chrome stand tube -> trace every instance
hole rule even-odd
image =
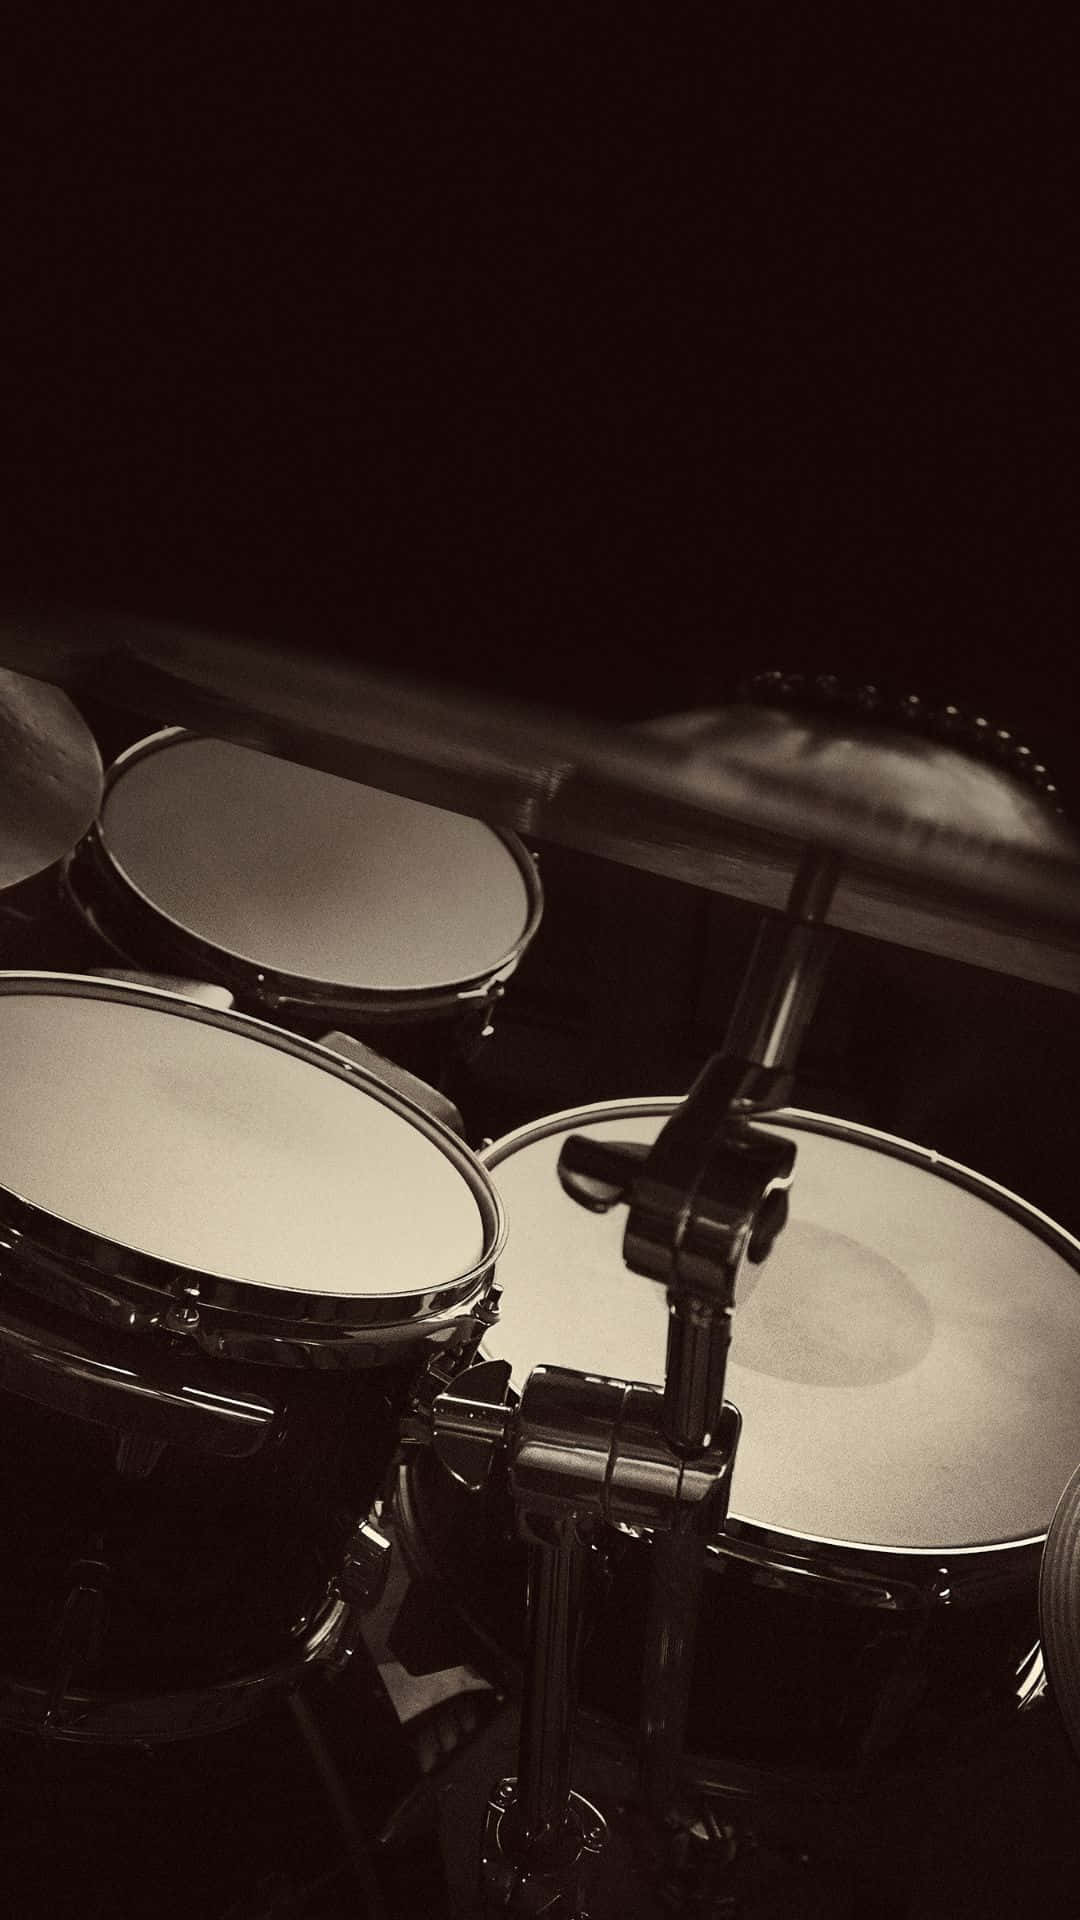
[[[524,1514],[519,1527],[530,1544],[524,1690],[521,1712],[517,1798],[524,1841],[533,1847],[557,1833],[565,1819],[571,1788],[574,1721],[577,1704],[585,1549],[576,1514],[555,1518]]]

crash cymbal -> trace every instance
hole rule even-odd
[[[1044,1657],[1053,1694],[1077,1753],[1080,1757],[1080,1467],[1062,1494],[1049,1530],[1041,1564],[1039,1591],[1039,1618]]]
[[[70,851],[93,820],[101,802],[102,763],[92,734],[66,695],[55,687],[0,668],[0,889],[34,876]]]
[[[805,848],[822,847],[841,855],[844,867],[829,918],[843,928],[1080,992],[1080,847],[1061,819],[1006,768],[972,762],[949,742],[897,736],[845,713],[807,715],[747,705],[626,729],[437,683],[390,674],[285,645],[108,615],[21,609],[0,622],[0,655],[74,689],[92,690],[137,710],[413,797],[769,907],[782,907]]]

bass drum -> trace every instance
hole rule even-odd
[[[1058,1494],[1080,1451],[1080,1244],[1031,1207],[978,1175],[900,1139],[793,1110],[762,1123],[797,1143],[791,1217],[735,1319],[726,1391],[743,1415],[726,1533],[711,1544],[692,1692],[687,1746],[699,1781],[731,1786],[851,1780],[952,1749],[1039,1698],[1042,1688],[1036,1604],[1039,1559]],[[540,1362],[657,1384],[663,1379],[666,1315],[664,1290],[627,1270],[620,1254],[626,1211],[590,1215],[562,1194],[555,1167],[566,1135],[583,1131],[609,1141],[653,1141],[676,1100],[591,1107],[542,1120],[496,1143],[485,1155],[509,1218],[509,1246],[499,1265],[501,1319],[485,1337],[484,1356],[509,1360],[517,1390]],[[512,1680],[522,1647],[525,1560],[504,1480],[471,1495],[424,1450],[407,1461],[398,1480],[398,1525],[422,1595],[464,1625],[473,1659],[505,1683]],[[649,1570],[649,1537],[614,1533],[592,1561],[582,1705],[630,1733],[636,1728]]]
[[[489,1026],[496,1003],[540,924],[543,899],[534,861],[519,840],[473,819],[225,742],[169,728],[131,746],[110,767],[100,816],[65,866],[65,885],[86,930],[134,967],[208,981],[229,989],[241,1010],[314,1036],[334,1026],[360,1036],[421,1077],[439,1084],[454,1061],[470,1058]]]

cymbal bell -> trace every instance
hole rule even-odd
[[[93,735],[66,695],[55,687],[0,668],[0,888],[6,889],[40,872],[68,853],[88,828],[100,807],[103,774],[101,760]]]
[[[840,855],[844,868],[828,917],[841,928],[1080,992],[1080,843],[1053,811],[1000,768],[971,762],[949,744],[865,727],[847,717],[809,716],[744,705],[623,728],[438,682],[379,671],[313,650],[108,614],[24,608],[0,618],[0,657],[143,712],[395,792],[767,907],[782,908],[806,848],[820,847]]]

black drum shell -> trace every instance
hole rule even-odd
[[[884,1769],[918,1768],[956,1748],[971,1747],[1016,1716],[1025,1676],[1038,1658],[1035,1592],[1039,1550],[1029,1544],[1006,1550],[966,1578],[934,1563],[887,1566],[868,1552],[862,1579],[804,1548],[804,1570],[783,1569],[733,1521],[732,1551],[710,1549],[690,1697],[686,1746],[694,1776],[719,1785],[801,1782],[845,1788]],[[497,1685],[519,1685],[525,1622],[527,1553],[516,1534],[512,1501],[498,1474],[480,1494],[465,1488],[426,1450],[416,1450],[401,1467],[396,1484],[395,1526],[415,1581],[407,1611],[415,1623],[428,1614],[448,1646],[457,1633],[461,1653]],[[581,1674],[581,1708],[630,1742],[636,1737],[648,1604],[650,1539],[609,1530],[590,1554]],[[397,1632],[398,1656],[409,1665],[408,1632]]]
[[[233,1459],[169,1441],[145,1478],[122,1475],[115,1466],[123,1432],[102,1419],[85,1418],[0,1391],[0,1517],[5,1547],[0,1579],[0,1621],[4,1668],[30,1684],[49,1684],[64,1606],[83,1562],[103,1559],[106,1625],[100,1651],[79,1682],[107,1694],[157,1693],[228,1680],[280,1658],[307,1628],[329,1593],[349,1533],[380,1491],[396,1442],[397,1424],[415,1368],[402,1363],[369,1371],[296,1373],[221,1363],[222,1391],[254,1386],[276,1405],[276,1419],[257,1453]]]

